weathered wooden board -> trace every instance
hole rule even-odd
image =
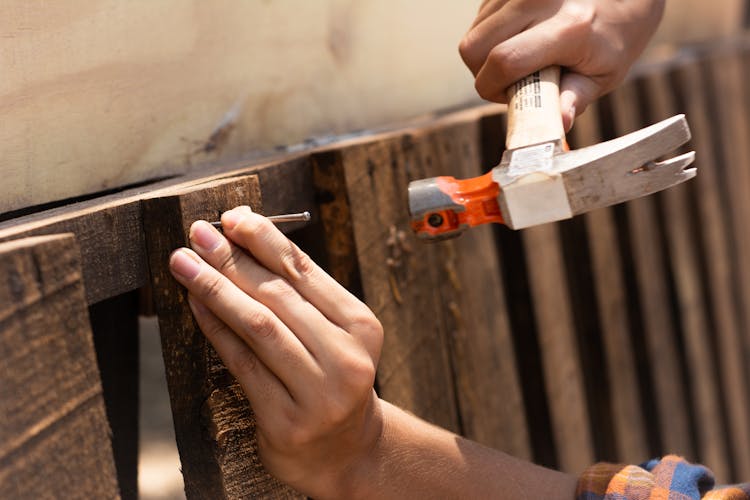
[[[687,112],[690,119],[694,139],[692,144],[698,155],[699,178],[667,190],[662,195],[667,242],[688,369],[691,397],[689,402],[696,421],[695,429],[698,459],[715,473],[719,481],[731,481],[730,454],[727,449],[722,407],[727,406],[735,412],[740,409],[746,397],[741,396],[742,380],[738,378],[738,362],[741,351],[737,349],[738,332],[731,310],[731,300],[726,303],[728,289],[719,285],[716,280],[721,278],[716,267],[724,264],[709,261],[719,257],[717,246],[724,246],[726,237],[720,215],[716,210],[715,162],[714,149],[710,143],[712,134],[706,126],[706,96],[701,93],[690,96],[694,103],[677,102],[676,86],[684,84],[681,78],[670,78],[670,68],[666,67],[642,76],[640,83],[640,102],[648,123],[662,120],[680,112]],[[736,346],[734,353],[722,348],[719,366],[715,365],[715,339]],[[722,393],[717,376],[717,368],[725,374],[726,387],[734,387],[725,401],[719,399]],[[742,431],[737,425],[746,426],[747,418],[737,421],[735,415],[733,428],[737,430],[735,446],[744,441]],[[702,245],[696,245],[696,237],[713,252],[704,255],[700,251]],[[701,219],[698,214],[709,215],[711,219]],[[701,269],[706,269],[711,276],[705,276]],[[744,436],[749,438],[745,427]]]
[[[148,282],[148,274],[140,203],[141,199],[215,179],[257,173],[262,188],[274,193],[267,206],[268,214],[296,212],[308,209],[313,204],[308,156],[296,154],[272,161],[255,164],[226,165],[180,178],[54,209],[0,223],[0,242],[27,236],[71,232],[75,234],[81,248],[84,279],[88,303],[92,304],[141,287]]]
[[[731,229],[730,259],[735,277],[734,291],[741,331],[745,331],[745,338],[735,336],[729,331],[722,331],[717,338],[724,385],[733,461],[737,478],[750,476],[750,448],[742,443],[750,442],[747,416],[750,412],[748,385],[747,358],[743,359],[742,346],[749,336],[750,314],[750,198],[750,171],[748,167],[750,163],[750,120],[747,115],[750,103],[742,60],[743,54],[749,50],[747,46],[728,49],[712,55],[702,68],[711,124],[715,132],[714,141],[721,146],[717,156],[723,164],[717,166],[723,185],[722,194],[730,209],[725,214]]]
[[[89,309],[90,322],[100,374],[107,417],[111,428],[111,440],[121,497],[125,500],[138,499],[139,387],[139,338],[138,319],[139,311],[138,292],[135,290],[92,305]]]
[[[257,443],[254,436],[254,421],[250,407],[239,386],[230,375],[195,323],[186,298],[186,292],[171,276],[168,269],[168,257],[175,248],[187,245],[189,226],[197,219],[215,220],[221,212],[239,205],[250,205],[256,210],[262,209],[258,177],[247,176],[214,181],[143,201],[144,224],[155,304],[158,317],[177,442],[181,460],[187,498],[297,498],[296,494],[270,476],[263,468],[257,456]]]
[[[529,284],[544,374],[553,432],[560,470],[575,474],[580,473],[594,461],[594,451],[581,363],[567,287],[567,283],[558,226],[553,223],[522,230]]]
[[[611,423],[614,456],[606,459],[632,463],[636,463],[655,451],[649,450],[641,394],[631,333],[622,261],[613,211],[610,207],[585,214],[584,221],[592,278],[594,282],[592,303],[584,304],[583,314],[594,316],[591,310],[595,310],[603,346],[605,370],[601,376],[609,385],[598,397],[606,400],[607,416]],[[572,131],[568,138],[574,148],[580,148],[602,142],[597,104],[593,103],[586,113],[578,118]],[[579,247],[584,242],[578,241]]]
[[[709,2],[702,0],[665,1],[665,10],[662,22],[652,41],[652,46],[663,44],[679,45],[685,43],[713,40],[736,34],[742,30],[747,8],[745,0],[720,0]]]
[[[72,234],[24,239],[0,245],[0,356],[0,422],[0,498],[117,498],[119,494],[102,392],[86,307],[78,248]]]
[[[116,0],[78,1],[45,8],[20,0],[6,4],[0,26],[3,42],[0,53],[3,78],[0,87],[0,153],[5,194],[0,200],[0,212],[102,190],[185,170],[189,165],[207,165],[282,145],[298,143],[311,136],[355,131],[477,99],[469,74],[458,57],[457,45],[476,12],[476,2],[372,0],[286,0],[279,2],[213,2],[168,0],[157,3],[123,3]]]
[[[474,176],[480,174],[480,113],[470,112],[437,121],[431,128],[388,135],[313,156],[315,185],[322,201],[320,211],[325,233],[329,270],[341,282],[361,287],[362,296],[384,324],[386,335],[377,381],[380,395],[430,421],[521,457],[531,456],[521,397],[491,232],[478,229],[453,241],[430,246],[416,240],[408,225],[406,190],[409,180],[436,175]]]
[[[636,291],[635,304],[644,333],[645,345],[639,347],[646,350],[657,407],[656,415],[659,422],[659,434],[665,452],[675,452],[694,457],[685,387],[682,378],[682,364],[678,333],[672,316],[668,281],[655,197],[651,196],[635,200],[626,204],[618,222],[620,234],[626,233],[629,245],[626,250],[631,260],[627,267],[634,272]],[[645,126],[638,113],[637,97],[633,84],[629,82],[622,86],[605,101],[603,123],[607,121],[611,124],[604,134],[606,140]]]

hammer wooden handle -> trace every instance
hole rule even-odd
[[[506,143],[506,149],[513,149],[540,143],[561,140],[563,145],[565,135],[561,115],[559,93],[560,67],[556,66],[551,66],[542,70],[535,72],[519,81],[509,89],[508,120]]]

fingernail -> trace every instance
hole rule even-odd
[[[205,221],[196,221],[191,225],[189,238],[193,244],[208,252],[211,252],[217,248],[221,242],[221,236],[215,228]]]
[[[196,260],[193,256],[184,249],[179,249],[172,253],[170,260],[170,267],[171,271],[187,280],[191,280],[197,276],[200,270],[200,262]]]
[[[221,218],[222,226],[224,230],[230,230],[234,228],[239,222],[241,215],[236,208],[223,213]]]
[[[572,128],[576,117],[576,107],[572,105],[569,109],[569,128]]]

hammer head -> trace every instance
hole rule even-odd
[[[657,192],[696,176],[696,169],[686,169],[694,161],[694,151],[661,162],[656,160],[690,140],[690,131],[684,115],[678,115],[651,126],[609,141],[572,151],[565,151],[559,141],[540,144],[506,151],[500,164],[486,176],[465,181],[442,177],[412,182],[409,187],[409,202],[413,228],[421,238],[435,239],[458,235],[466,228],[486,222],[502,222],[514,230],[564,219],[598,208],[615,204]],[[477,180],[485,178],[499,187],[494,193],[485,183],[478,187]]]

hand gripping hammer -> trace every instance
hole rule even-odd
[[[514,230],[564,219],[598,208],[611,205],[660,191],[694,177],[697,169],[687,167],[693,162],[695,153],[691,152],[663,161],[655,160],[690,140],[690,131],[684,115],[678,115],[648,127],[612,140],[572,151],[568,151],[561,117],[559,99],[560,67],[548,67],[519,81],[509,90],[508,127],[505,152],[499,165],[483,176],[462,180],[447,176],[424,179],[411,182],[408,189],[409,207],[412,227],[419,237],[434,240],[457,236],[467,228],[490,222],[503,223]]]

